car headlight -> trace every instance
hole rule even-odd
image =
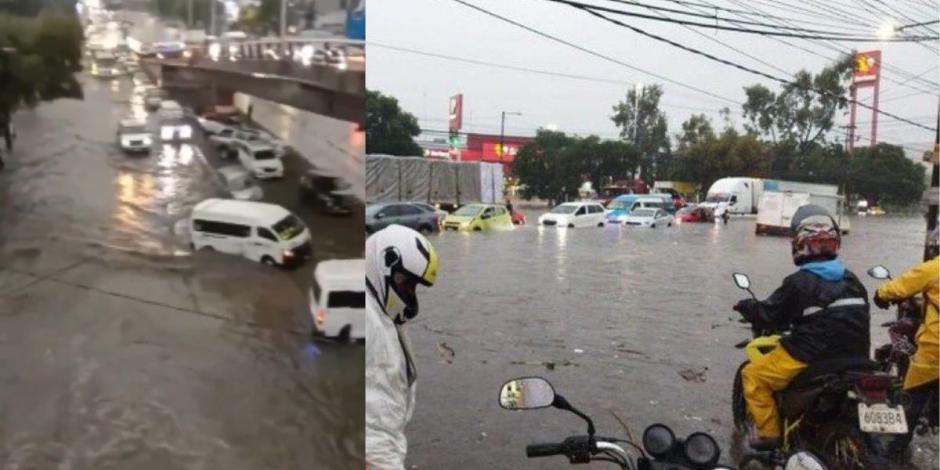
[[[284,250],[282,253],[283,257],[288,258],[293,257],[294,255],[293,251],[289,250]]]

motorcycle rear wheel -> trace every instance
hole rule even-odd
[[[745,360],[736,371],[733,383],[732,396],[732,410],[735,429],[740,432],[745,433],[749,430],[749,421],[747,413],[747,409],[743,391],[742,371],[750,362]]]
[[[881,452],[882,446],[875,442],[872,437],[860,431],[857,427],[849,423],[836,421],[828,424],[816,435],[821,438],[822,442],[818,444],[817,452],[824,460],[828,468],[832,470],[850,470],[883,469],[892,468],[890,461]]]

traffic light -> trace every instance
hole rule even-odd
[[[450,131],[449,138],[448,136],[448,141],[450,148],[454,149],[458,148],[460,141],[459,137],[459,133],[455,131]]]

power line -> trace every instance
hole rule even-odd
[[[614,3],[641,7],[661,12],[673,13],[718,21],[726,21],[725,18],[720,17],[717,13],[711,14],[690,11],[651,5],[633,0],[606,0]],[[769,25],[766,23],[755,21],[735,21],[736,24],[765,27],[780,30],[800,31],[806,33],[811,33],[832,34],[831,30],[821,30],[792,26]],[[659,15],[664,18],[669,19],[665,15]],[[856,33],[844,33],[847,35]]]
[[[678,24],[700,27],[716,30],[721,30],[767,36],[776,36],[809,39],[819,39],[834,40],[846,42],[913,42],[936,39],[933,37],[923,36],[897,37],[882,39],[875,37],[847,36],[817,34],[813,35],[774,31],[764,31],[747,28],[740,28],[731,26],[713,25],[670,18],[664,18],[640,13],[630,12],[568,0],[544,0],[550,2],[563,4],[584,10],[599,11],[620,15]]]
[[[645,31],[641,29],[612,18],[607,17],[602,14],[597,12],[590,8],[580,7],[574,7],[587,13],[612,23],[631,30],[640,34],[671,45],[678,48],[726,65],[788,85],[794,86],[811,91],[821,95],[832,97],[842,100],[846,98],[838,96],[833,96],[831,93],[813,88],[804,87],[795,82],[780,78],[767,73],[720,58],[713,55],[681,44],[666,38]],[[866,104],[856,100],[855,103],[860,106],[873,110],[878,113],[922,128],[926,130],[934,131],[935,129],[906,119],[891,113],[876,109]],[[850,102],[853,100],[846,100]]]
[[[892,97],[885,99],[881,99],[879,103],[883,103],[890,102],[914,96],[924,95],[920,92],[915,92],[909,94],[893,97]]]
[[[829,61],[836,60],[835,58],[825,56],[813,50],[802,47],[798,45],[779,38],[771,38],[777,41]],[[820,41],[807,41],[823,47],[840,54],[851,52]],[[884,64],[882,64],[882,70],[887,71],[893,71],[897,70],[898,75],[911,76],[913,74],[902,69]],[[760,10],[755,7],[751,7],[737,0],[728,0],[735,4],[751,10],[757,14],[767,14],[762,10]],[[934,92],[917,87],[912,84],[907,84],[905,87],[925,93],[932,93]],[[886,75],[884,80],[899,84],[900,82],[891,78]],[[930,83],[931,87],[934,84]]]
[[[710,96],[729,103],[738,104],[738,102],[734,100],[685,83],[674,80],[656,73],[650,72],[635,66],[563,39],[557,37],[503,16],[469,3],[464,0],[450,0],[477,11],[486,15],[521,28],[543,37],[594,56],[656,78],[660,80]]]
[[[680,0],[663,0],[674,4],[696,8],[703,8],[710,11],[731,13],[741,17],[750,16],[755,16],[762,19],[788,19],[780,16],[758,14],[748,11],[728,8],[709,3],[702,3]],[[799,20],[801,23],[818,26],[823,26],[828,28],[839,27],[849,27],[853,29],[862,29],[869,32],[872,28],[868,25],[864,25],[859,23],[847,23],[844,18],[839,21],[840,24],[826,23],[803,19]]]
[[[507,70],[530,73],[569,79],[611,84],[622,86],[633,87],[633,82],[584,75],[572,74],[542,69],[538,69],[511,65],[455,56],[374,42],[367,42],[367,46],[372,46],[390,50],[456,62]],[[708,112],[718,112],[721,108],[706,108],[672,104],[661,101],[659,102],[666,107]]]

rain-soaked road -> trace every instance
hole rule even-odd
[[[559,230],[528,226],[508,233],[470,234],[445,233],[431,238],[441,258],[437,285],[422,292],[422,314],[409,325],[418,369],[417,408],[409,428],[409,468],[569,468],[563,457],[526,460],[526,443],[558,442],[566,436],[586,433],[583,421],[569,413],[553,409],[513,412],[500,409],[496,396],[503,382],[516,376],[546,376],[570,402],[594,418],[599,435],[625,435],[610,411],[624,419],[637,439],[647,425],[662,421],[682,435],[704,430],[716,436],[726,457],[731,439],[730,398],[734,373],[744,354],[732,346],[749,335],[749,330],[733,321],[732,304],[744,296],[731,282],[731,272],[749,272],[757,296],[767,296],[793,268],[787,239],[753,235],[753,219],[740,219],[727,225],[695,224],[645,230],[610,228]],[[897,273],[918,262],[925,229],[923,219],[872,218],[852,220],[853,233],[844,238],[843,253],[848,266],[860,276],[871,294],[878,284],[864,273],[869,266],[882,263]],[[915,439],[917,468],[938,468],[936,437]],[[879,325],[893,314],[875,309],[873,313],[873,345],[888,340]]]
[[[310,344],[305,288],[291,277],[308,279],[312,263],[291,274],[225,255],[189,256],[184,222],[192,205],[206,197],[222,195],[194,146],[156,146],[151,156],[129,157],[116,150],[115,133],[118,120],[130,112],[131,80],[99,81],[83,76],[85,100],[60,100],[13,116],[20,137],[0,176],[0,397],[0,469],[256,469],[363,468],[363,347],[354,345]]]

